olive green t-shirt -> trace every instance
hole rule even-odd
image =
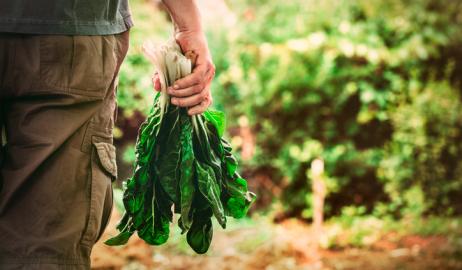
[[[120,33],[126,31],[133,25],[128,4],[128,0],[0,0],[0,32],[15,33],[38,34],[88,35],[103,35]]]

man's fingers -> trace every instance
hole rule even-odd
[[[172,104],[182,107],[191,107],[196,105],[200,103],[206,98],[206,94],[203,94],[206,92],[202,92],[198,94],[192,96],[179,98],[177,97],[173,97],[171,100]]]
[[[185,97],[200,93],[201,92],[208,86],[213,78],[214,74],[214,70],[213,69],[209,69],[206,73],[204,77],[204,81],[203,82],[183,89],[179,89],[177,90],[172,87],[169,87],[168,92],[170,95],[178,97]]]
[[[204,88],[205,87],[201,84],[197,84],[190,87],[182,89],[176,90],[172,87],[170,87],[168,88],[168,92],[171,96],[178,97],[184,97],[191,96],[197,94],[199,94]]]
[[[207,70],[205,65],[200,65],[202,66],[197,66],[192,73],[176,81],[173,86],[175,90],[187,88],[200,83],[202,82],[205,74]]]
[[[202,83],[206,85],[211,79],[213,79],[215,72],[215,66],[210,61],[206,61],[206,62],[199,64],[196,66],[191,74],[181,79],[177,80],[174,84],[174,88],[177,89],[184,89],[193,86],[193,85]]]
[[[154,90],[159,91],[161,90],[161,85],[158,73],[157,72],[153,74],[152,81],[154,89]]]
[[[212,101],[211,97],[208,97],[205,99],[199,104],[188,109],[188,113],[189,115],[193,115],[200,114],[207,110],[207,108],[211,105]]]
[[[207,71],[206,75],[206,79],[208,82],[212,81],[215,75],[216,70],[215,65],[211,64],[210,63],[209,69]]]
[[[183,78],[176,81],[173,86],[167,89],[168,93],[172,96],[171,101],[172,104],[182,107],[188,107],[188,114],[192,115],[204,112],[211,104],[212,100],[209,88],[212,80],[215,74],[215,66],[208,59],[204,57],[201,60],[199,56],[196,66],[191,74]]]

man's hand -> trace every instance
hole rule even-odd
[[[175,38],[184,53],[193,51],[197,56],[193,70],[191,74],[183,78],[176,81],[173,86],[167,89],[168,94],[172,96],[171,102],[175,105],[182,107],[188,107],[188,114],[192,115],[204,112],[212,104],[212,97],[210,91],[210,85],[215,73],[215,69],[207,43],[207,41],[200,24],[200,17],[194,1],[167,1],[163,0],[174,22],[175,28]],[[153,80],[155,90],[160,90],[160,82],[158,77],[155,73]]]

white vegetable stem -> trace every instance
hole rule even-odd
[[[161,91],[160,101],[161,115],[160,122],[162,122],[163,116],[166,112],[170,103],[170,97],[167,91],[167,87],[172,86],[175,81],[188,75],[192,72],[191,61],[183,55],[181,49],[173,38],[163,45],[156,45],[152,42],[146,42],[143,46],[143,51],[148,58],[154,65],[159,77],[161,86]],[[198,126],[196,116],[192,117],[194,127],[198,132]]]

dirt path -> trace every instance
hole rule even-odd
[[[269,224],[266,219],[255,217],[251,224],[231,222],[226,230],[215,227],[211,250],[205,255],[194,254],[184,240],[185,236],[180,234],[176,227],[172,227],[171,238],[168,243],[159,247],[150,247],[134,235],[126,246],[120,247],[109,247],[100,242],[94,247],[92,259],[92,269],[136,270],[151,269],[180,270],[185,269],[192,270],[196,269],[205,270],[297,270],[328,269],[351,270],[356,269],[379,270],[389,270],[402,269],[417,270],[436,269],[440,270],[462,269],[462,257],[460,253],[455,253],[446,237],[430,237],[408,236],[395,240],[393,235],[386,236],[366,249],[351,248],[339,250],[325,250],[317,251],[313,242],[314,238],[310,226],[296,220],[289,220],[279,224]],[[108,229],[102,238],[104,240],[115,234],[115,227],[120,216],[118,212],[114,211]]]

